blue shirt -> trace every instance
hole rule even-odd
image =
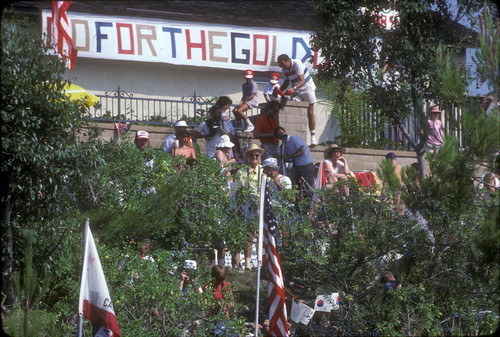
[[[302,166],[314,163],[314,161],[309,148],[306,143],[301,137],[294,135],[289,135],[286,141],[283,142],[283,153],[287,155],[291,155],[295,153],[302,147],[303,153],[301,156],[293,158],[294,166]]]

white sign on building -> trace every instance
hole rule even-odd
[[[311,32],[272,28],[264,28],[189,22],[146,18],[124,17],[114,17],[91,14],[68,12],[72,37],[78,53],[78,57],[146,62],[158,62],[171,64],[243,70],[250,68],[256,71],[280,71],[275,58],[284,52],[294,59],[300,59],[305,62],[314,55],[313,68],[318,64],[318,53],[311,50],[310,43]],[[43,31],[51,41],[51,11],[46,10],[42,12]]]

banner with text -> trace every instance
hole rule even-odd
[[[280,71],[275,58],[284,52],[294,59],[300,59],[314,69],[318,63],[318,53],[311,50],[310,44],[311,32],[271,28],[243,27],[239,26],[165,20],[148,18],[114,17],[91,14],[67,12],[72,38],[79,57],[147,62],[158,62],[171,64],[244,70],[249,68],[255,71]],[[51,11],[42,11],[43,33],[47,34],[47,43],[51,42],[51,28],[52,16]],[[314,61],[310,62],[312,56],[314,56]]]

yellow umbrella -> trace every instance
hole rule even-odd
[[[93,106],[99,102],[99,98],[94,94],[79,86],[74,84],[68,84],[66,83],[63,88],[64,92],[70,101],[81,101],[89,106]]]

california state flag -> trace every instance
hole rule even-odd
[[[82,278],[79,303],[79,311],[80,315],[84,315],[88,320],[96,325],[101,326],[96,336],[121,336],[120,330],[117,322],[112,303],[104,275],[99,257],[91,231],[87,222],[85,225],[85,237],[84,250],[85,254],[83,263]]]

